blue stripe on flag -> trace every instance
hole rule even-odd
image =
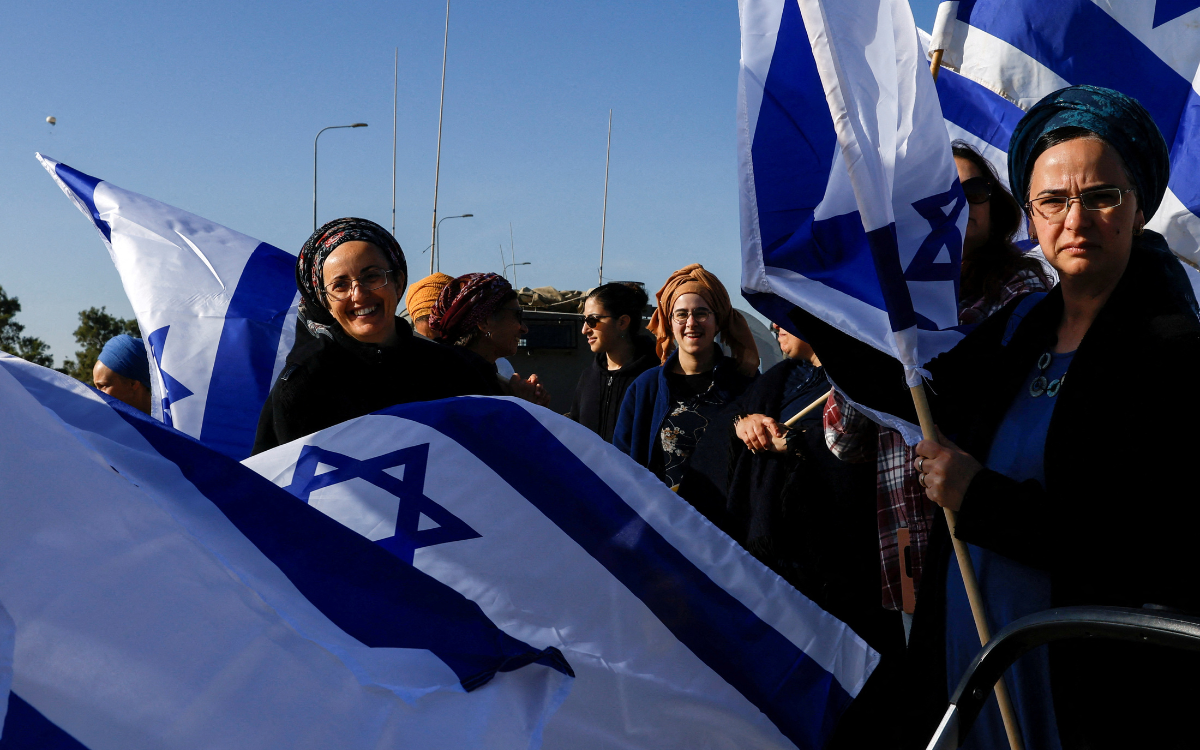
[[[48,719],[14,692],[10,692],[6,717],[0,735],[0,750],[88,750],[85,746]]]
[[[1025,113],[1019,107],[983,86],[950,70],[942,68],[936,83],[944,118],[1000,150],[1007,153],[1013,130]]]
[[[250,469],[182,434],[130,409],[113,408],[165,458],[178,466],[183,475],[231,521],[236,528],[285,574],[304,597],[341,629],[368,647],[428,649],[451,668],[468,691],[484,685],[499,671],[509,671],[537,662],[574,676],[564,657],[554,647],[540,651],[500,631],[472,601],[303,502]]]
[[[1072,84],[1088,84],[1111,88],[1138,99],[1152,115],[1170,145],[1174,140],[1191,84],[1111,16],[1090,0],[1020,0],[1016,2],[996,2],[992,0],[963,0],[959,6],[957,18],[1018,48]]]
[[[256,431],[258,416],[269,394],[278,345],[289,307],[296,294],[294,279],[295,257],[265,242],[257,246],[242,272],[228,307],[215,358],[200,436],[201,442],[237,460],[250,456]]]
[[[87,175],[64,164],[59,163],[55,164],[55,173],[89,209],[92,220],[105,239],[111,243],[111,226],[101,218],[94,201],[94,194],[96,187],[101,181],[97,178]]]
[[[1182,204],[1194,214],[1200,215],[1200,97],[1194,89],[1189,89],[1188,100],[1171,151],[1171,171],[1169,187]]]
[[[828,178],[837,150],[836,134],[809,40],[797,3],[785,3],[773,56],[765,83],[752,149],[753,166],[760,234],[764,255],[788,242],[798,227],[808,226],[813,211],[824,197]]]
[[[469,450],[584,549],[645,604],[676,638],[769,718],[781,732],[800,748],[820,748],[851,699],[842,686],[816,662],[707,576],[652,527],[583,462],[521,406],[507,401],[466,398],[400,405],[380,411],[431,426]],[[537,471],[530,471],[530,456],[537,456]],[[521,439],[500,439],[505,435]]]

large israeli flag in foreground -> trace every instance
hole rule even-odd
[[[151,357],[153,416],[229,456],[240,459],[250,455],[259,413],[294,341],[298,296],[294,279],[295,255],[192,214],[118,187],[41,155],[36,155],[63,191],[99,230],[120,275]]]
[[[532,648],[498,628],[475,603],[295,498],[233,460],[59,373],[0,354],[0,658],[1,744],[4,748],[178,749],[251,748],[537,748],[545,721],[571,687],[570,667],[558,652]]]
[[[1115,89],[1139,100],[1153,116],[1171,150],[1171,179],[1163,203],[1146,227],[1164,234],[1172,250],[1193,263],[1200,262],[1200,32],[1200,0],[965,0],[943,4],[938,13],[950,16],[946,35],[944,64],[1026,110],[1049,93],[1072,84],[1091,84]]]
[[[540,407],[515,399],[475,397],[402,405],[350,421],[247,459],[243,462],[307,503],[477,603],[490,619],[515,638],[539,648],[558,648],[577,674],[570,695],[545,728],[545,746],[557,750],[743,748],[820,748],[845,706],[856,696],[880,659],[857,635],[772,573],[643,468],[584,427]]]
[[[919,381],[916,368],[958,341],[958,279],[967,213],[938,100],[907,1],[897,0],[741,0],[742,62],[739,83],[739,162],[742,221],[743,293],[759,311],[786,327],[790,311],[797,306],[901,361],[912,385]]]

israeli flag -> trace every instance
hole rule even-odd
[[[740,0],[742,57],[739,84],[739,162],[744,296],[764,315],[789,327],[788,312],[799,307],[903,363],[910,386],[920,382],[919,366],[959,341],[957,306],[962,237],[968,217],[938,100],[908,3],[900,0]]]
[[[571,688],[570,667],[558,651],[531,647],[501,630],[469,599],[301,502],[236,462],[66,376],[4,354],[0,359],[0,564],[0,686],[3,748],[310,748],[537,748],[545,722]]]
[[[943,63],[1026,111],[1044,96],[1068,85],[1089,84],[1113,88],[1139,100],[1153,116],[1171,151],[1171,178],[1164,201],[1146,227],[1164,235],[1173,251],[1194,264],[1200,261],[1200,36],[1200,0],[1063,0],[1049,3],[1041,0],[964,0],[942,3],[938,17],[947,17],[945,37],[938,44],[946,50]]]
[[[347,422],[255,456],[242,462],[308,504],[477,603],[486,615],[512,637],[539,649],[559,649],[577,674],[571,693],[544,730],[545,747],[566,750],[822,747],[836,721],[878,664],[879,656],[860,637],[776,576],[634,461],[575,422],[517,399],[469,397],[436,402],[404,404]]]
[[[250,455],[259,413],[294,341],[298,295],[294,278],[295,256],[190,213],[118,187],[39,154],[38,158],[59,186],[101,233],[133,308],[151,361],[153,416],[236,460]]]

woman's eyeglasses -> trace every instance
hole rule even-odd
[[[672,317],[675,323],[682,325],[686,324],[687,321],[690,316],[696,323],[703,323],[707,321],[712,314],[711,310],[704,308],[699,308],[691,311],[685,310],[677,310],[672,313]]]
[[[1053,224],[1062,223],[1069,212],[1070,202],[1078,200],[1085,210],[1098,211],[1113,209],[1122,204],[1124,194],[1132,191],[1132,189],[1122,189],[1113,187],[1087,191],[1075,196],[1050,196],[1033,199],[1026,204],[1026,208],[1037,212],[1040,217]]]
[[[593,329],[597,327],[601,320],[614,317],[611,315],[595,315],[593,314],[584,316],[583,323],[588,327]]]
[[[324,286],[325,291],[329,298],[338,301],[344,301],[352,295],[354,286],[357,284],[360,290],[365,292],[376,290],[388,285],[388,274],[392,273],[392,269],[386,270],[373,269],[356,278],[340,278]]]
[[[989,201],[992,193],[992,187],[990,181],[983,177],[975,177],[969,179],[962,183],[962,188],[969,203],[978,205]]]

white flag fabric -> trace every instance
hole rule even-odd
[[[97,228],[117,268],[147,345],[153,384],[152,415],[236,460],[250,455],[259,413],[294,341],[296,312],[299,300],[294,278],[295,256],[193,214],[121,188],[39,154],[37,158],[73,202]]]
[[[967,212],[935,90],[908,4],[903,0],[741,0],[742,51],[738,122],[744,296],[763,314],[789,328],[789,314],[798,307],[902,362],[910,385],[919,382],[919,366],[958,342],[958,281]]]
[[[579,424],[524,401],[504,398],[468,397],[400,405],[338,425],[250,458],[242,462],[311,505],[472,600],[506,633],[538,649],[559,648],[577,674],[571,694],[545,728],[545,747],[564,750],[821,747],[843,709],[855,697],[879,661],[879,655],[845,625],[792,588],[631,459]]]
[[[1026,111],[1046,95],[1070,85],[1087,84],[1112,88],[1138,100],[1151,114],[1170,147],[1172,176],[1162,204],[1146,226],[1163,234],[1172,250],[1193,263],[1200,263],[1200,32],[1200,3],[1196,0],[1058,0],[963,0],[942,5],[941,14],[953,18],[947,26],[944,64]]]
[[[537,748],[546,719],[570,690],[569,666],[558,652],[533,648],[502,632],[473,602],[287,494],[248,468],[66,376],[6,355],[0,358],[0,600],[15,624],[13,641],[0,617],[0,690],[5,686],[5,644],[15,649],[12,689],[3,728],[3,747],[172,748]]]

